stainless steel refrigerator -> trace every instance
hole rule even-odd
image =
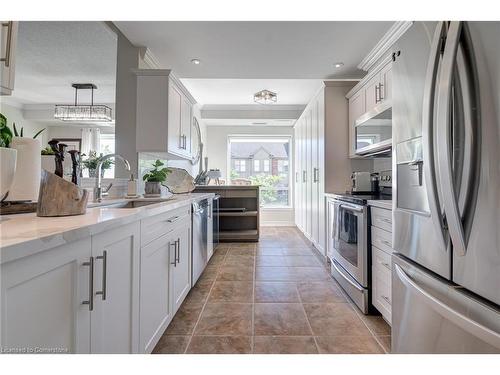
[[[396,182],[393,194],[393,240],[394,250],[392,270],[392,351],[398,353],[500,353],[500,22],[414,22],[396,44],[393,53],[393,172]]]

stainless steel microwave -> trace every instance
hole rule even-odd
[[[356,141],[355,154],[362,156],[390,156],[392,145],[392,107],[390,103],[381,103],[355,121],[355,143]]]

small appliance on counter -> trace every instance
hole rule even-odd
[[[353,194],[370,193],[372,192],[371,179],[371,172],[353,172],[351,175],[351,191]]]

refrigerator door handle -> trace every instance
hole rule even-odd
[[[409,277],[398,264],[394,264],[395,273],[399,279],[406,287],[411,289],[421,297],[423,301],[429,305],[445,319],[460,327],[474,336],[495,347],[500,348],[500,334],[490,329],[460,313],[454,310],[419,286],[416,282]]]
[[[453,181],[453,174],[451,154],[452,150],[451,107],[453,76],[462,26],[462,22],[455,21],[450,23],[444,52],[440,82],[438,91],[437,116],[437,152],[438,166],[443,199],[443,203],[450,235],[455,251],[462,256],[466,254],[466,242]]]
[[[438,234],[438,239],[440,243],[440,248],[447,249],[445,238],[445,227],[442,216],[439,201],[437,190],[435,163],[435,152],[433,139],[434,117],[435,89],[438,72],[441,47],[446,31],[446,22],[440,21],[436,27],[431,46],[431,50],[427,68],[424,88],[422,121],[423,119],[422,136],[423,155],[424,161],[423,166],[423,170],[427,188],[427,195],[431,217]]]

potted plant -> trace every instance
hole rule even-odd
[[[143,176],[143,181],[145,181],[145,195],[161,195],[161,187],[162,183],[166,181],[167,175],[172,171],[168,168],[162,166],[166,165],[160,160],[156,160],[152,165],[154,168],[152,169]]]
[[[7,126],[7,119],[3,115],[1,116],[3,145],[7,146],[13,149],[17,150],[16,163],[16,170],[10,188],[10,192],[8,200],[13,201],[36,201],[38,198],[38,194],[40,182],[41,159],[40,152],[41,144],[37,138],[45,129],[38,131],[32,138],[24,137],[24,130],[22,126],[19,132],[14,122],[13,127],[13,134]]]
[[[93,178],[97,177],[97,167],[98,163],[103,156],[102,152],[98,157],[96,151],[90,151],[87,159],[83,160],[82,164],[84,168],[88,169],[89,173],[89,177]],[[110,159],[106,159],[102,164],[101,171],[101,177],[104,177],[105,170],[110,169],[114,162]],[[82,156],[86,156],[84,153]]]
[[[16,166],[17,150],[15,149],[9,148],[13,136],[11,131],[8,127],[6,117],[0,113],[0,187],[0,200],[3,199],[11,187],[15,172]]]

